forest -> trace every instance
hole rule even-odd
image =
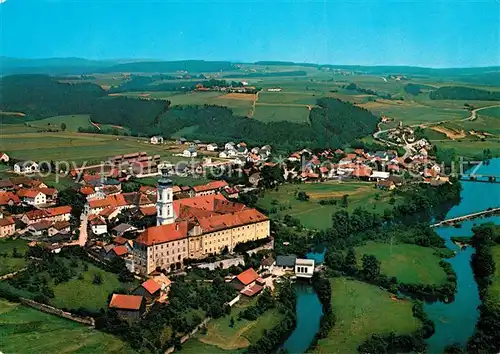
[[[91,84],[73,84],[59,83],[56,78],[42,75],[20,75],[3,78],[0,87],[0,110],[8,112],[25,112],[24,122],[58,115],[79,114],[90,114],[91,120],[97,123],[124,126],[130,129],[132,135],[146,136],[156,134],[169,136],[183,128],[196,126],[193,132],[184,137],[197,140],[223,142],[230,140],[244,140],[248,143],[261,145],[268,144],[278,146],[283,150],[304,147],[316,148],[339,147],[369,134],[375,130],[378,118],[365,109],[353,105],[333,98],[322,98],[317,101],[317,106],[310,111],[310,124],[285,122],[264,122],[237,116],[227,107],[207,105],[201,106],[171,106],[169,101],[155,100],[146,100],[122,97],[110,97],[98,86]],[[19,117],[2,115],[3,123],[19,123]],[[209,85],[214,82],[206,81]]]
[[[434,91],[430,92],[429,97],[434,100],[474,100],[491,101],[500,100],[500,92],[490,91],[467,87],[457,86],[443,86]]]

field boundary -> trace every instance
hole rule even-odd
[[[57,308],[28,299],[24,298],[19,298],[20,302],[25,305],[46,313],[54,315],[82,324],[93,327],[95,327],[95,319],[92,317],[82,317],[62,310]]]

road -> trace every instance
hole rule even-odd
[[[457,119],[445,120],[436,122],[432,122],[417,124],[410,125],[410,127],[418,127],[425,128],[434,125],[438,125],[449,122],[472,121],[477,118],[477,112],[483,110],[491,108],[500,107],[500,103],[495,105],[487,106],[479,108],[473,109],[468,117],[456,120]],[[414,151],[413,146],[416,143],[410,144],[406,141],[404,135],[403,138],[406,144],[399,144],[388,141],[379,137],[380,134],[387,133],[395,128],[391,128],[393,129],[379,130],[373,134],[373,138],[386,144],[392,146],[396,146],[405,148],[405,153],[402,159],[405,159]],[[379,127],[380,123],[376,126]]]
[[[82,247],[84,247],[87,241],[88,236],[87,231],[88,216],[84,213],[82,213],[81,218],[81,222],[79,230],[80,231],[79,236],[78,244]]]

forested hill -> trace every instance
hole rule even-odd
[[[457,86],[444,86],[430,93],[430,98],[434,100],[478,100],[489,101],[500,100],[500,91],[490,91],[479,89],[467,87]]]
[[[317,100],[318,107],[311,109],[309,123],[273,122],[265,123],[251,118],[235,116],[231,110],[226,107],[214,106],[170,106],[170,102],[159,100],[146,100],[122,97],[108,97],[107,92],[92,84],[75,84],[59,83],[56,78],[40,75],[20,75],[3,78],[0,85],[0,110],[7,112],[23,112],[25,117],[1,115],[3,123],[16,123],[59,115],[80,114],[90,114],[91,120],[98,123],[125,126],[135,135],[148,135],[159,134],[169,136],[184,128],[191,127],[188,138],[218,142],[226,142],[230,140],[244,140],[251,144],[269,144],[280,147],[284,150],[306,147],[339,147],[370,134],[375,130],[378,118],[366,110],[334,98],[324,98]]]

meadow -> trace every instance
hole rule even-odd
[[[41,354],[62,353],[135,353],[126,343],[111,335],[101,332],[89,327],[18,304],[0,300],[0,328],[1,350],[7,353],[37,353]]]
[[[483,142],[479,139],[471,138],[473,139],[453,140],[435,140],[431,142],[437,145],[438,149],[453,149],[457,157],[463,156],[464,157],[478,158],[482,158],[484,149],[490,149],[492,156],[500,156],[500,138],[489,138]]]
[[[392,331],[398,334],[410,334],[420,328],[421,322],[412,316],[412,305],[410,301],[392,299],[392,294],[383,290],[376,286],[357,281],[344,278],[331,278],[332,294],[331,302],[336,318],[336,323],[327,338],[319,340],[314,352],[331,354],[356,353],[357,347],[374,334],[387,334]]]
[[[279,104],[263,104],[257,103],[253,117],[253,118],[264,122],[283,121],[288,121],[296,123],[309,123],[309,109],[307,105],[301,105],[293,104],[295,105]]]
[[[237,319],[239,313],[249,306],[256,302],[256,298],[253,299],[243,298],[231,308],[231,314],[211,321],[207,324],[207,334],[202,334],[199,332],[183,346],[183,351],[189,352],[218,353],[234,353],[255,343],[265,334],[265,331],[271,329],[279,323],[281,318],[280,312],[276,309],[268,310],[255,321],[241,320]],[[235,321],[234,327],[230,327],[230,322],[231,316]]]
[[[391,207],[390,201],[392,197],[392,192],[384,191],[375,188],[373,183],[363,182],[326,182],[324,183],[298,184],[288,184],[280,186],[278,191],[272,190],[266,192],[263,198],[259,198],[258,206],[268,211],[276,209],[276,213],[271,213],[270,216],[274,218],[278,218],[288,214],[299,219],[305,228],[318,229],[325,229],[331,227],[331,216],[334,212],[345,209],[340,205],[340,201],[344,195],[348,195],[348,205],[347,210],[351,212],[355,209],[359,207],[365,208],[370,211],[382,212]],[[299,201],[296,194],[301,191],[305,192],[310,197],[309,201]],[[337,199],[337,205],[322,205],[317,202],[321,200]],[[376,195],[380,195],[378,201]]]
[[[27,242],[21,239],[15,239],[8,238],[0,240],[0,276],[14,272],[19,270],[26,266],[27,262],[24,256],[28,249]],[[19,253],[19,257],[14,257],[13,255],[14,249]]]
[[[130,290],[138,286],[138,283],[123,283],[119,281],[116,274],[105,271],[88,262],[82,261],[78,261],[77,275],[69,281],[61,283],[56,285],[49,282],[54,293],[54,298],[50,300],[50,304],[58,308],[77,309],[81,307],[92,310],[97,311],[102,308],[106,309],[108,304],[108,298],[110,294],[119,289],[123,289]],[[102,284],[93,284],[94,276],[98,274],[102,277]],[[83,263],[87,265],[88,269],[86,271],[83,267]],[[83,275],[83,279],[78,279],[79,274]]]
[[[445,283],[447,278],[445,272],[439,265],[441,259],[432,248],[409,244],[392,244],[368,241],[364,246],[356,247],[356,253],[358,260],[358,264],[361,268],[361,260],[363,255],[374,255],[381,263],[381,273],[388,276],[397,278],[399,282],[406,283],[416,283],[434,285],[441,285]]]

